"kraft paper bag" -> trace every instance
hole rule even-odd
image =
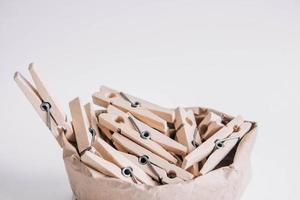
[[[240,199],[243,192],[249,181],[251,173],[250,156],[256,137],[256,126],[254,123],[252,130],[244,136],[242,140],[238,143],[237,147],[228,154],[222,162],[220,167],[207,174],[182,183],[157,186],[138,185],[124,182],[118,179],[107,177],[91,169],[81,162],[76,150],[67,140],[62,133],[57,138],[63,149],[63,157],[71,188],[75,199],[80,200],[184,200],[236,200]]]

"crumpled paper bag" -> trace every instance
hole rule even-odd
[[[200,176],[192,180],[177,184],[170,184],[152,187],[152,186],[132,184],[124,182],[118,179],[103,176],[103,175],[89,168],[81,162],[76,150],[67,140],[62,132],[57,139],[63,149],[63,157],[71,188],[73,192],[75,199],[80,200],[184,200],[236,200],[240,198],[249,181],[251,173],[250,156],[256,137],[256,124],[253,129],[243,137],[236,149],[229,153],[227,157],[223,161],[225,166],[212,171],[206,175]],[[232,163],[229,166],[226,162]]]

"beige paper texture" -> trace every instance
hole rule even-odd
[[[206,175],[197,177],[196,179],[177,184],[170,184],[153,187],[149,186],[126,183],[118,179],[106,177],[100,174],[98,176],[96,171],[91,170],[82,163],[74,147],[68,143],[68,142],[62,133],[57,139],[63,145],[63,155],[66,169],[71,187],[75,197],[78,200],[184,200],[239,200],[242,194],[249,181],[251,172],[250,168],[250,155],[255,141],[256,133],[256,127],[247,133],[240,142],[234,155],[228,155],[228,159],[234,162],[228,166],[222,167],[212,171]]]

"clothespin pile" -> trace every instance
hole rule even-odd
[[[164,184],[173,184],[183,182],[208,173],[218,167],[221,162],[234,148],[243,137],[247,133],[253,128],[253,124],[244,120],[241,116],[231,118],[209,109],[191,109],[179,107],[175,109],[168,109],[119,91],[102,86],[99,91],[92,95],[93,103],[88,103],[84,105],[78,97],[69,102],[71,121],[68,121],[64,114],[48,91],[31,63],[29,68],[35,87],[19,73],[15,74],[14,78],[18,85],[44,122],[56,138],[62,130],[66,137],[77,149],[81,162],[105,176],[117,178],[127,182],[138,184],[145,184],[153,186]],[[100,108],[94,109],[95,105]]]

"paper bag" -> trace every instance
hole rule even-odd
[[[176,184],[170,184],[152,187],[152,186],[132,184],[124,182],[118,179],[103,176],[92,170],[82,163],[75,149],[66,139],[63,134],[59,135],[58,140],[62,145],[63,149],[63,156],[65,165],[69,180],[75,199],[80,200],[184,200],[235,200],[240,199],[241,195],[248,183],[251,174],[250,155],[255,141],[256,133],[256,127],[254,126],[251,131],[244,136],[235,149],[232,150],[217,168],[206,175],[200,176],[192,180]]]

